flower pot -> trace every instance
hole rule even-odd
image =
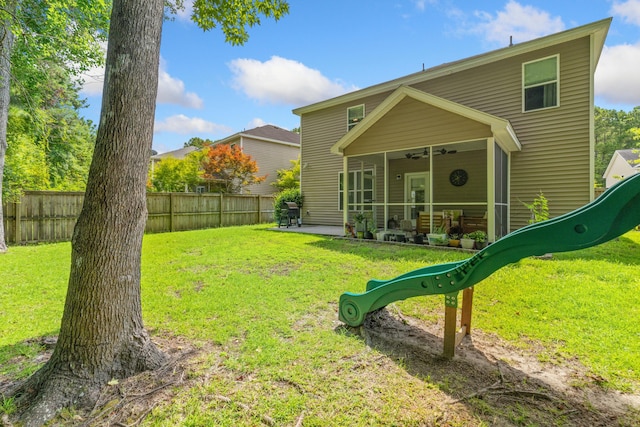
[[[360,239],[364,238],[364,231],[356,231],[356,237]]]
[[[486,247],[487,246],[487,242],[480,242],[476,241],[475,243],[476,249],[480,250]]]
[[[446,246],[449,244],[449,240],[447,236],[447,234],[439,234],[429,233],[431,234],[427,234],[429,245],[438,246]]]
[[[386,232],[384,231],[380,231],[376,233],[377,240],[379,241],[383,241],[385,240],[385,236]]]
[[[461,243],[462,248],[467,249],[473,249],[475,242],[475,241],[476,240],[463,238],[463,239],[460,240],[460,245]]]
[[[459,247],[460,245],[460,240],[458,239],[450,239],[449,242],[449,246],[454,247]]]

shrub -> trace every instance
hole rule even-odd
[[[284,190],[277,194],[274,200],[274,218],[276,222],[280,223],[281,210],[281,206],[283,202],[295,202],[302,211],[303,203],[303,196],[299,188],[293,188]]]

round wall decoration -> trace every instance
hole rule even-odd
[[[452,171],[449,177],[450,183],[455,186],[461,186],[465,185],[468,180],[468,175],[466,171],[462,169],[457,169]]]

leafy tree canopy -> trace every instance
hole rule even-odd
[[[298,188],[300,187],[300,157],[296,160],[290,160],[292,166],[288,169],[281,169],[277,170],[277,180],[271,184],[276,187],[280,191]]]
[[[188,141],[184,143],[184,147],[194,146],[195,147],[202,148],[206,146],[210,146],[214,144],[214,141],[213,141],[209,139],[204,139],[197,137],[193,137]]]
[[[219,191],[226,193],[238,193],[248,186],[262,182],[266,179],[266,176],[257,176],[258,171],[257,162],[253,160],[250,155],[244,153],[240,147],[227,144],[218,144],[206,150],[206,159],[203,165],[203,177],[216,183],[219,184]]]

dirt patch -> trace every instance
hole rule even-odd
[[[541,363],[536,357],[536,349],[524,350],[511,346],[494,336],[475,329],[456,349],[456,356],[450,360],[442,357],[442,343],[443,325],[429,325],[411,318],[405,318],[394,310],[382,309],[367,315],[365,322],[359,331],[369,345],[397,359],[411,375],[436,381],[448,395],[450,405],[470,405],[475,413],[491,425],[548,425],[595,426],[631,426],[640,425],[640,394],[626,394],[601,388],[599,379],[589,374],[588,370],[576,360],[557,361],[553,363]]]

